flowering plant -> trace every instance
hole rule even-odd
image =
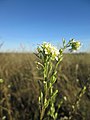
[[[56,109],[55,108],[56,97],[58,93],[58,92],[57,88],[55,91],[54,86],[54,85],[57,79],[57,71],[58,65],[59,65],[63,58],[63,53],[66,48],[69,48],[70,51],[76,51],[81,45],[82,44],[78,41],[73,40],[75,39],[71,39],[66,45],[66,40],[63,39],[63,47],[58,50],[58,49],[49,43],[44,42],[44,43],[40,45],[37,49],[38,53],[37,53],[39,58],[41,59],[41,62],[37,62],[38,65],[42,68],[43,76],[43,80],[41,81],[40,90],[39,102],[40,116],[40,120],[44,119],[46,117],[45,114],[45,113],[47,114],[47,118],[45,119],[51,118],[55,120],[57,119],[58,113]],[[62,102],[61,100],[59,104],[58,105],[58,109],[60,108],[62,103],[63,103],[63,100],[66,100],[66,97],[64,96]],[[54,66],[53,64],[54,62]]]

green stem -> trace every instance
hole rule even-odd
[[[44,96],[43,96],[43,103],[41,108],[41,113],[40,113],[40,120],[42,120],[44,116],[44,113],[45,113],[45,106],[44,106],[44,102],[48,95],[48,90],[47,90],[47,76],[48,76],[47,74],[49,73],[47,72],[48,71],[48,64],[47,64],[47,60],[44,60],[45,62],[44,62],[44,82],[43,81],[44,89],[42,91],[44,93]],[[46,86],[44,85],[44,82],[46,82]],[[46,87],[46,88],[45,88]],[[45,90],[46,89],[46,90]]]

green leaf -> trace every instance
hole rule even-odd
[[[50,82],[52,85],[56,82],[57,79],[56,78],[57,70],[51,77]]]
[[[45,110],[47,108],[49,104],[49,99],[48,101],[45,97],[44,106]]]
[[[40,102],[38,103],[41,103],[43,106],[43,92],[41,91],[39,99]]]
[[[57,111],[54,116],[54,120],[56,120],[58,115]]]
[[[63,40],[63,45],[65,48],[66,45],[66,41],[63,37],[62,42]]]
[[[63,98],[58,104],[58,110],[60,108],[63,103]]]
[[[56,96],[58,92],[58,90],[55,90],[55,93],[54,91],[50,99],[50,102],[53,102],[54,104]]]
[[[56,82],[56,76],[52,76],[52,77],[50,81],[52,85],[53,84]]]

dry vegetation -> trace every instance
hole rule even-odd
[[[4,79],[4,83],[0,85],[0,120],[4,120],[5,115],[6,116],[5,120],[38,120],[39,118],[38,102],[39,90],[39,84],[38,80],[42,78],[42,77],[41,73],[37,72],[35,61],[37,60],[37,58],[34,54],[24,53],[0,53],[0,78]],[[90,120],[90,71],[90,54],[84,53],[86,54],[80,53],[82,54],[65,54],[64,57],[63,61],[59,67],[58,70],[58,78],[57,82],[55,86],[59,90],[59,94],[57,98],[57,100],[56,107],[59,100],[60,102],[61,97],[63,96],[67,96],[67,100],[62,106],[58,112],[59,113],[58,120],[62,117],[65,116],[69,116],[71,111],[72,111],[71,106],[75,102],[80,91],[83,87],[85,85],[87,86],[87,90],[85,94],[82,98],[80,102],[80,106],[74,114],[73,116],[73,120]]]

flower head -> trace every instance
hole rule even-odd
[[[56,60],[54,59],[58,60],[59,50],[49,43],[44,42],[41,46],[41,47],[38,48],[38,52],[41,53],[45,54],[46,55],[51,57],[53,61],[54,60]]]
[[[76,51],[77,50],[81,47],[81,43],[79,41],[71,40],[70,44],[71,48],[70,50],[72,51]]]

